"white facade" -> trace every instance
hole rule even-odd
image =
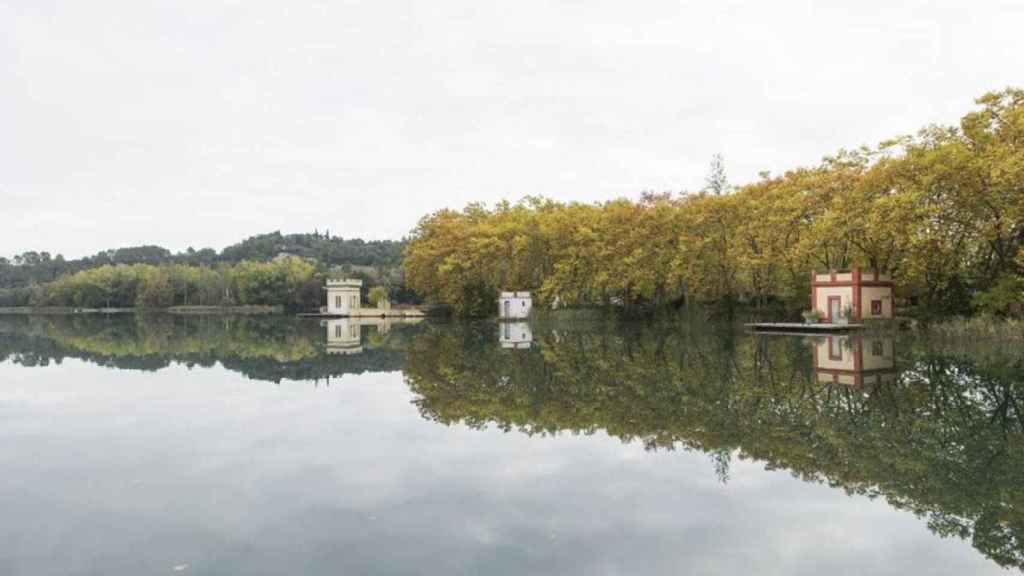
[[[499,318],[504,320],[515,319],[524,319],[528,317],[532,308],[532,299],[529,292],[501,292],[498,302],[499,310],[498,309]]]
[[[328,280],[325,288],[327,295],[327,314],[339,316],[349,316],[361,310],[361,299],[360,292],[362,285],[362,280],[354,279],[342,279],[340,280]]]
[[[894,317],[894,283],[890,274],[871,269],[854,268],[847,271],[831,271],[827,273],[812,272],[811,281],[811,308],[819,313],[824,322],[835,322],[849,312],[848,319],[859,321],[865,319],[889,319]]]

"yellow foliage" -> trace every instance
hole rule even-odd
[[[422,219],[413,234],[403,262],[409,286],[431,301],[451,307],[458,314],[489,313],[498,290],[533,290],[540,304],[660,306],[690,297],[704,300],[763,302],[773,298],[802,298],[808,291],[809,270],[861,266],[887,270],[897,275],[902,293],[957,313],[970,302],[969,293],[991,289],[1000,278],[1024,271],[1024,90],[1008,90],[979,98],[980,109],[965,115],[959,127],[929,127],[913,137],[900,137],[873,148],[843,151],[812,167],[798,169],[737,188],[727,194],[646,195],[641,201],[618,200],[597,204],[564,204],[538,198],[488,208],[476,203],[461,211],[444,210]]]

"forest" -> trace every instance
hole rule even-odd
[[[621,199],[599,203],[564,203],[535,196],[490,207],[473,203],[461,210],[445,209],[422,218],[408,240],[369,242],[322,233],[257,235],[217,252],[209,248],[178,253],[156,246],[121,248],[74,261],[33,251],[0,260],[0,306],[138,306],[270,304],[309,309],[319,306],[319,282],[336,270],[387,287],[394,302],[426,302],[460,316],[490,316],[499,290],[530,290],[541,307],[613,307],[642,312],[676,308],[692,302],[726,307],[749,306],[796,315],[808,300],[810,271],[860,266],[890,271],[896,279],[900,313],[918,316],[950,316],[1019,311],[1024,302],[1024,89],[1009,89],[984,95],[956,126],[934,126],[869,147],[840,151],[819,163],[739,186],[729,185],[721,157],[716,157],[704,189],[694,192],[645,192],[639,200]]]
[[[807,303],[810,271],[862,266],[891,271],[898,282],[897,299],[909,312],[921,315],[964,315],[980,312],[1002,313],[1024,300],[1024,90],[1009,89],[984,95],[956,126],[930,126],[913,135],[893,138],[876,146],[841,151],[813,166],[797,168],[777,176],[764,173],[758,181],[733,188],[728,184],[720,156],[716,158],[704,190],[690,193],[646,193],[637,201],[623,199],[594,204],[566,203],[535,197],[491,207],[473,203],[461,210],[441,210],[422,219],[410,237],[403,262],[408,286],[432,303],[464,316],[491,314],[498,290],[531,290],[540,306],[592,307],[613,305],[637,311],[676,307],[691,301],[726,305],[781,306],[793,314]]]
[[[165,248],[151,245],[107,250],[92,256],[70,261],[46,252],[28,251],[10,258],[0,257],[0,306],[161,307],[176,305],[225,305],[268,304],[307,309],[318,308],[322,281],[332,268],[343,268],[346,274],[364,279],[367,284],[382,284],[388,287],[394,301],[416,300],[403,286],[400,265],[404,241],[366,241],[359,239],[345,239],[316,231],[309,234],[283,234],[276,232],[254,236],[218,252],[209,248],[173,253]]]
[[[221,264],[213,266],[195,266],[183,264],[139,264],[105,265],[62,276],[51,282],[34,286],[28,290],[29,305],[44,307],[117,308],[166,308],[174,306],[229,306],[278,305],[300,310],[316,309],[320,305],[323,276],[310,261],[296,257],[287,257],[266,262],[246,261],[236,264]]]

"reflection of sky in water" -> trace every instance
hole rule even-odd
[[[684,452],[649,452],[605,435],[541,437],[438,425],[421,419],[399,372],[344,376],[327,388],[295,383],[283,386],[251,381],[227,370],[172,367],[153,373],[109,370],[71,359],[43,371],[0,363],[0,526],[2,575],[171,573],[210,574],[957,574],[1006,574],[960,539],[940,539],[909,513],[822,485],[803,483],[784,471],[765,471],[760,463],[733,460],[728,485],[719,484],[707,455]]]

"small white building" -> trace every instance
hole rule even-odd
[[[528,317],[532,308],[532,299],[529,292],[523,291],[517,292],[501,292],[499,299],[499,318],[503,320],[524,319]]]
[[[341,279],[337,280],[329,279],[325,288],[327,296],[326,314],[334,316],[350,316],[356,314],[361,308],[361,294],[362,280],[356,279]]]
[[[892,276],[888,273],[872,269],[853,268],[849,270],[833,270],[823,273],[811,272],[811,309],[818,312],[822,322],[829,323],[837,322],[842,316],[853,321],[860,321],[868,319],[890,319],[894,317],[894,284]]]

